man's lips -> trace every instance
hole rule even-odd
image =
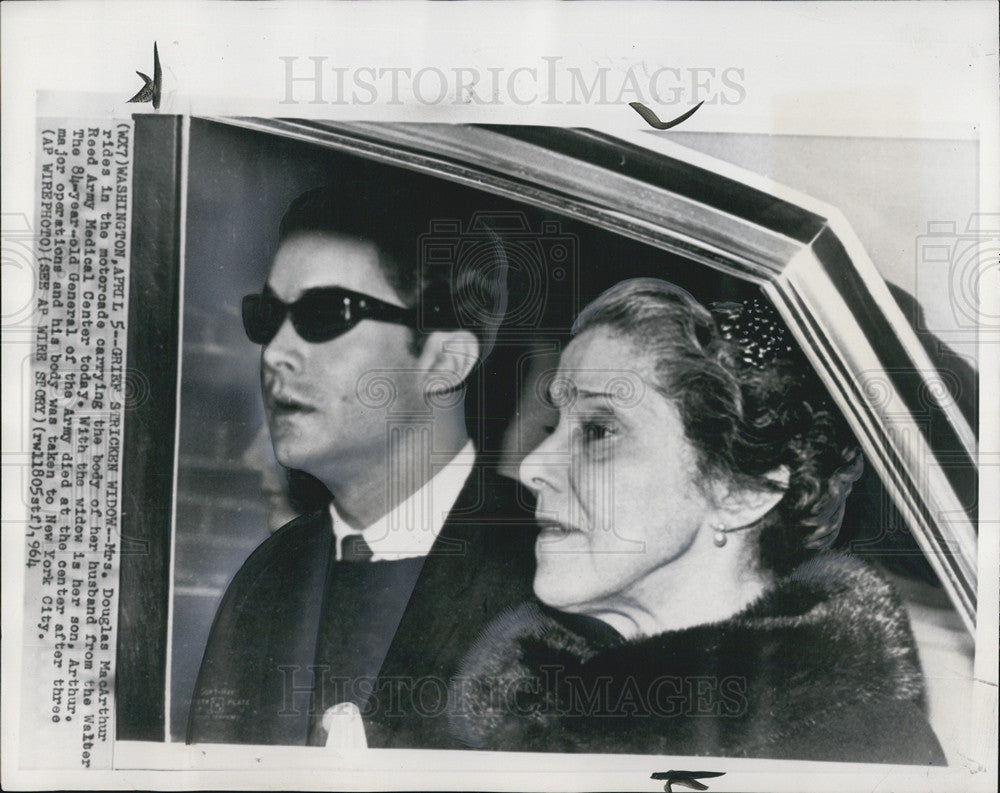
[[[267,407],[269,412],[273,415],[281,415],[285,414],[313,412],[315,408],[303,401],[295,397],[287,395],[269,395],[267,399]]]

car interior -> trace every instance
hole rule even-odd
[[[292,515],[324,506],[325,490],[308,475],[279,468],[270,450],[259,393],[257,348],[246,340],[240,322],[240,298],[262,288],[277,241],[278,220],[288,203],[304,190],[321,185],[340,185],[347,195],[360,190],[390,191],[417,183],[430,206],[447,192],[447,210],[422,242],[449,251],[455,267],[480,255],[491,243],[484,229],[502,229],[508,248],[508,311],[494,350],[467,385],[469,431],[479,451],[509,477],[552,422],[551,409],[542,397],[577,311],[605,289],[625,278],[656,275],[678,284],[704,302],[770,298],[759,281],[648,242],[624,220],[618,230],[559,211],[559,207],[500,193],[489,184],[422,164],[406,167],[377,156],[378,151],[331,146],[303,132],[280,134],[222,120],[192,119],[187,133],[183,213],[184,230],[180,401],[173,548],[169,739],[183,740],[191,692],[211,620],[229,579],[257,544]],[[975,641],[876,466],[868,465],[850,495],[842,528],[834,546],[864,557],[891,579],[909,611],[927,681],[929,718],[951,762],[965,739]],[[975,427],[977,373],[968,362],[942,348],[924,331],[920,340],[937,366],[962,384],[955,395],[969,423]],[[910,317],[919,306],[907,291],[892,286],[893,297]]]

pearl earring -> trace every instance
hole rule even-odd
[[[724,524],[720,524],[714,529],[713,540],[716,547],[724,547],[727,541],[727,528]]]

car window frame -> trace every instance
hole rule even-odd
[[[977,439],[934,365],[846,220],[837,209],[800,196],[785,197],[777,186],[752,184],[736,168],[701,155],[687,159],[675,145],[668,155],[651,147],[594,130],[411,123],[330,122],[288,119],[211,117],[212,121],[295,139],[457,182],[567,216],[660,249],[759,286],[778,310],[845,417],[970,634],[975,632],[977,580],[977,529],[968,494],[977,488]],[[932,419],[950,443],[933,445],[926,429]],[[963,499],[956,486],[967,488]]]

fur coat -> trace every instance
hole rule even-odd
[[[450,686],[450,728],[469,747],[498,750],[697,755],[944,765],[944,755],[924,715],[923,679],[908,619],[890,586],[862,562],[846,555],[829,553],[810,559],[736,616],[724,621],[627,641],[595,619],[571,617],[528,603],[497,617],[467,654]]]

